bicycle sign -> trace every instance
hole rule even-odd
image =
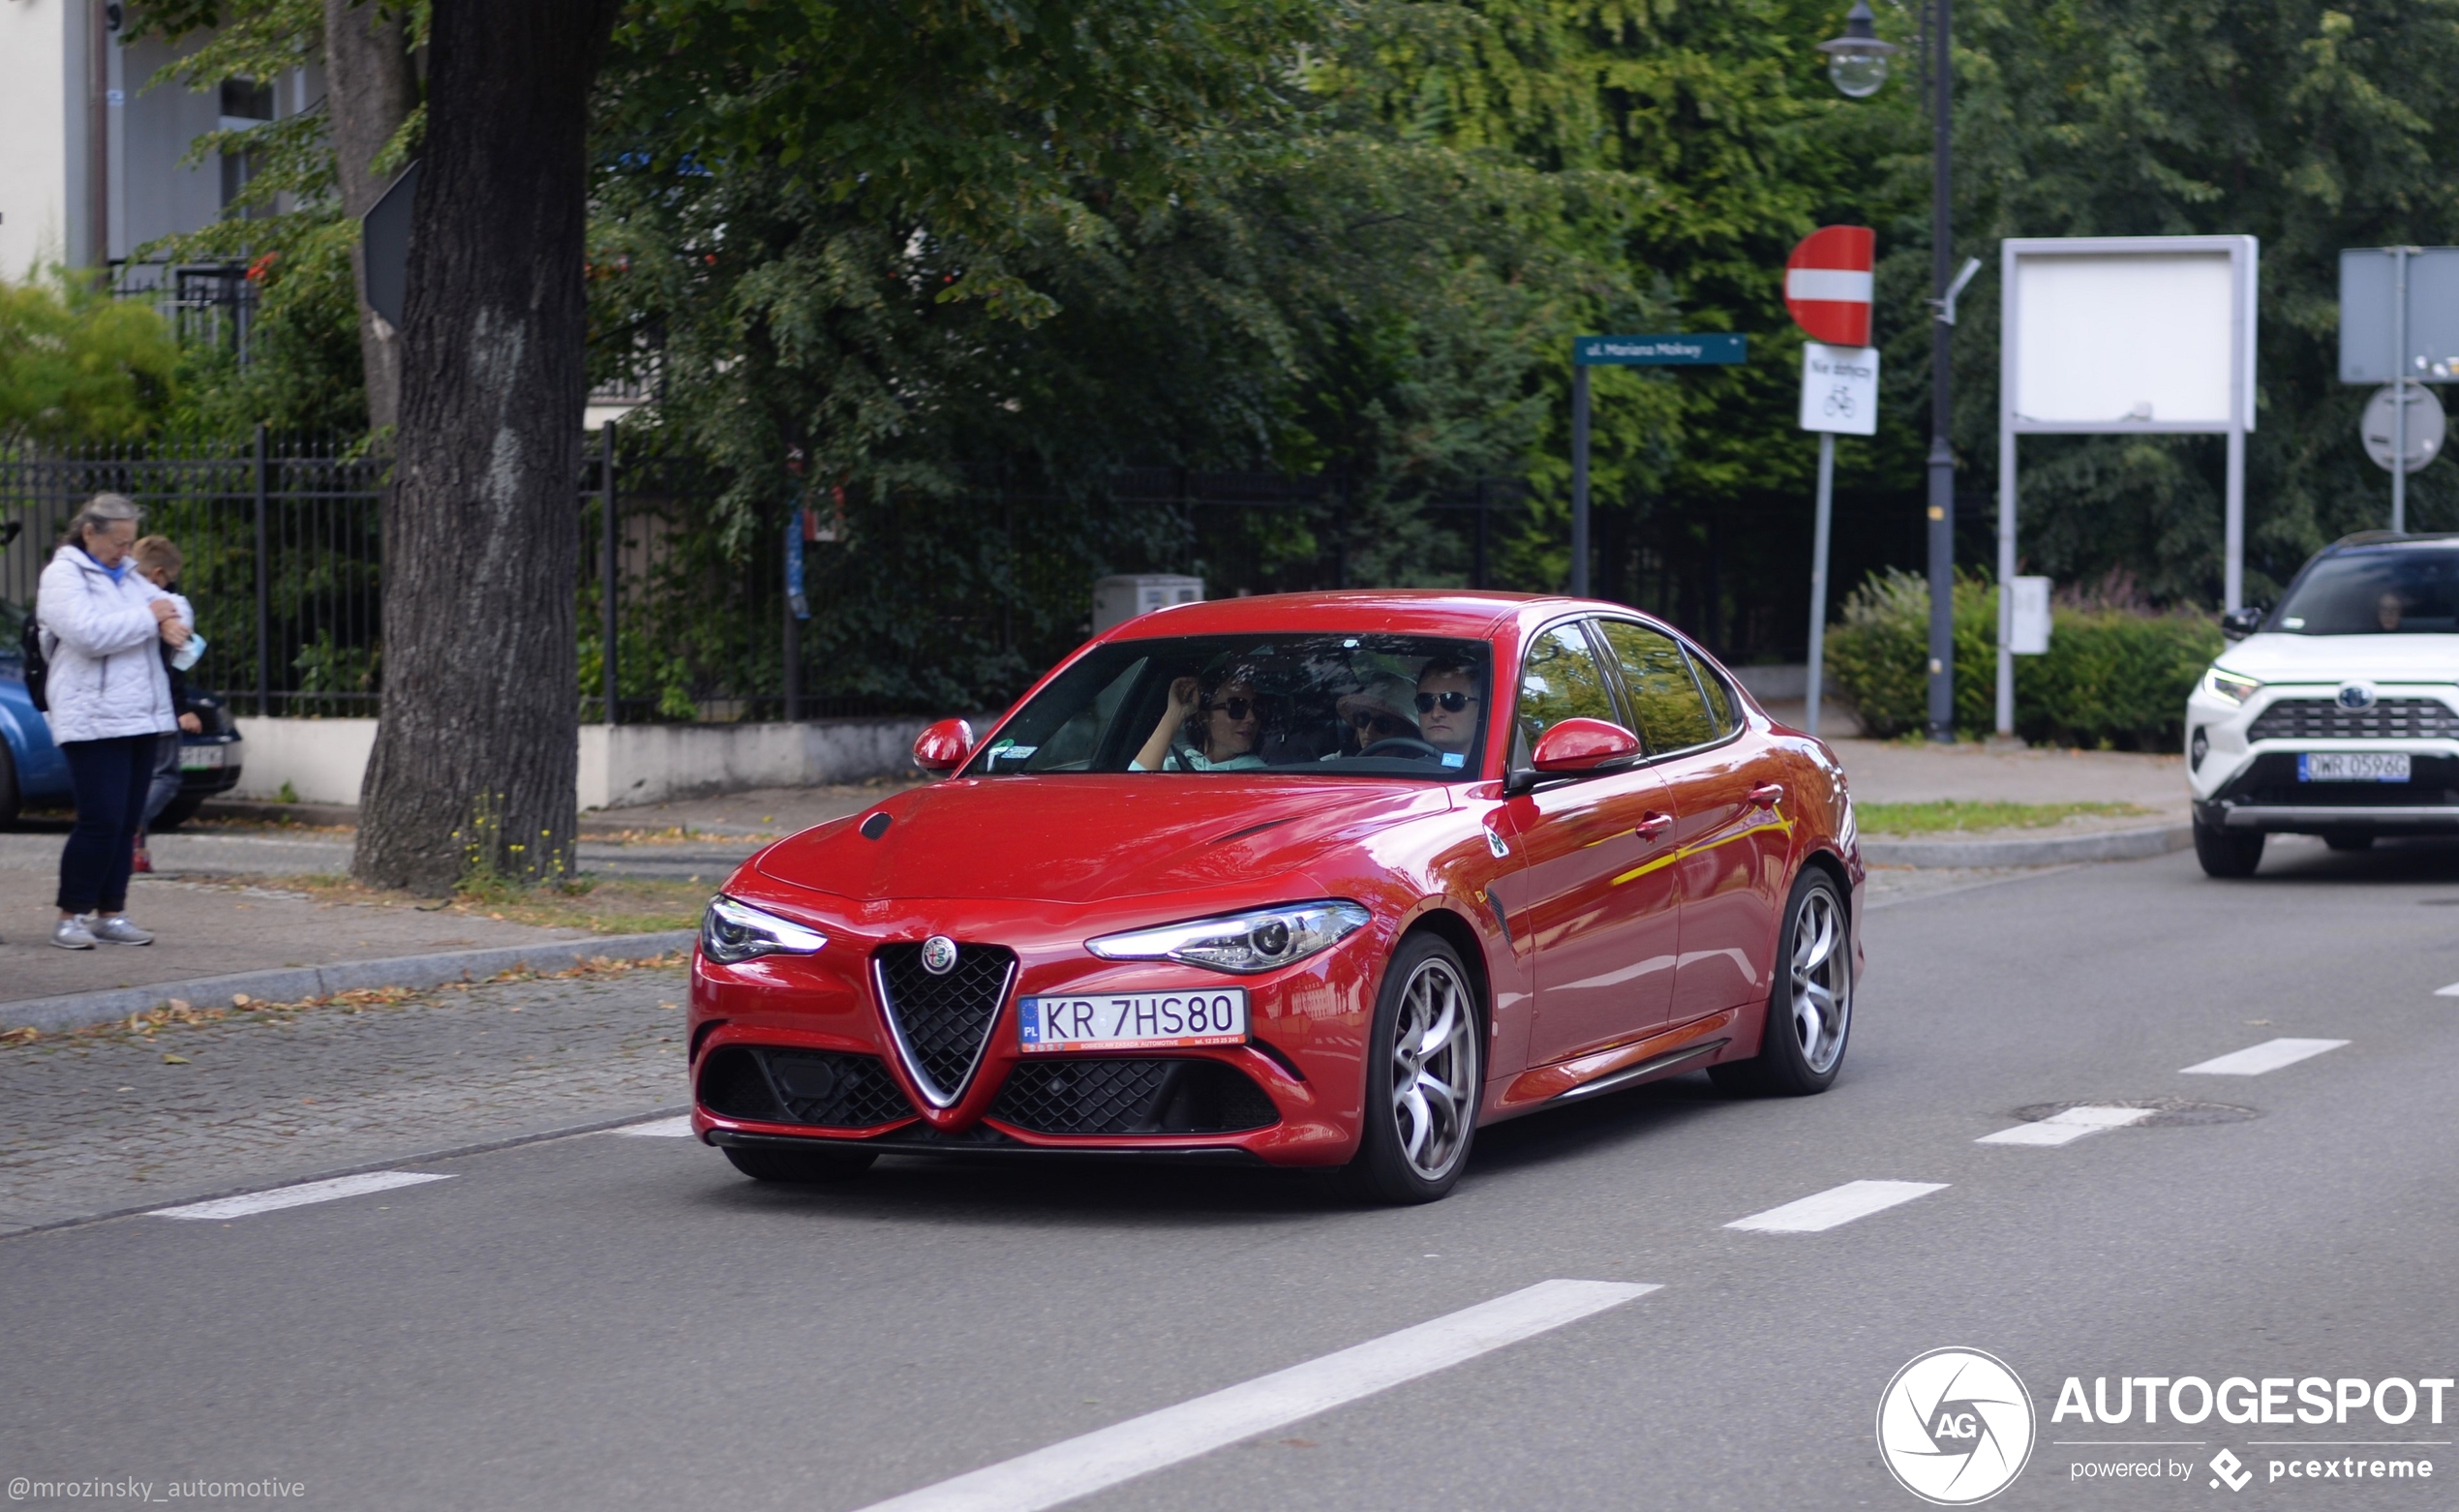
[[[1816,342],[1805,343],[1800,425],[1804,430],[1867,437],[1875,434],[1878,403],[1879,351],[1873,347],[1833,347]]]

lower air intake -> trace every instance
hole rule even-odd
[[[1280,1114],[1264,1092],[1237,1069],[1216,1060],[1194,1058],[1108,1058],[1022,1061],[1016,1066],[988,1116],[1030,1133],[1059,1135],[1229,1134],[1269,1127]]]
[[[729,1046],[711,1053],[701,1073],[699,1091],[701,1104],[719,1116],[749,1121],[849,1130],[867,1129],[911,1119],[915,1113],[877,1057],[843,1053]]]

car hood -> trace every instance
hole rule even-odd
[[[2253,636],[2227,650],[2214,664],[2222,669],[2268,682],[2338,682],[2348,680],[2421,681],[2459,681],[2459,634],[2307,635],[2265,633]]]
[[[1450,806],[1446,789],[1435,784],[1314,777],[1245,779],[1214,775],[1119,774],[950,779],[891,798],[864,815],[829,824],[778,842],[754,858],[756,870],[779,883],[855,899],[927,898],[1030,899],[1078,904],[1260,881],[1302,868],[1327,851],[1414,816],[1442,812]],[[861,832],[884,813],[889,823],[874,840]]]

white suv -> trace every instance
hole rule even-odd
[[[2223,620],[2224,632],[2235,641],[2209,668],[2188,702],[2186,726],[2197,856],[2207,875],[2243,878],[2257,870],[2268,832],[2320,833],[2334,850],[2361,850],[2382,834],[2459,834],[2459,536],[2365,532],[2328,546],[2303,567],[2274,610],[2236,610]]]

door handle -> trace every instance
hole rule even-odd
[[[1751,806],[1773,808],[1778,804],[1783,797],[1783,789],[1779,783],[1767,783],[1750,790],[1749,799]]]
[[[1670,829],[1674,822],[1671,816],[1655,812],[1650,812],[1634,827],[1633,833],[1646,840],[1654,840]]]

